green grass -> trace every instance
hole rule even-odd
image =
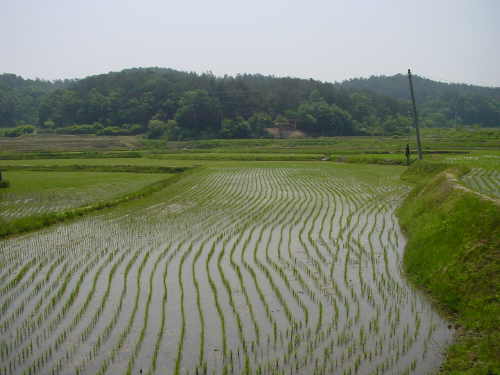
[[[141,184],[145,185],[162,178],[156,174],[140,173],[131,174],[127,173],[93,172],[81,172],[70,171],[61,173],[49,171],[34,171],[15,170],[2,173],[11,181],[11,186],[1,192],[3,193],[24,194],[45,192],[49,191],[63,194],[67,193],[70,194],[96,187],[111,188],[121,185],[132,184],[134,185]]]
[[[14,165],[5,165],[1,167],[5,170],[14,171],[24,170],[52,172],[111,172],[115,173],[119,172],[124,173],[164,173],[178,173],[186,170],[190,167],[161,166],[143,165],[86,165],[88,164],[60,165],[56,164],[50,165],[22,165],[16,164]]]
[[[444,374],[495,374],[500,372],[500,304],[498,298],[498,286],[500,282],[500,210],[499,206],[476,195],[453,187],[443,174],[438,173],[446,168],[441,166],[418,163],[405,174],[411,180],[420,175],[422,182],[410,194],[398,212],[401,225],[408,235],[408,241],[404,258],[405,270],[410,279],[428,291],[445,311],[451,314],[463,332],[449,350],[447,358],[442,368]],[[455,170],[456,174],[463,174],[463,170]]]
[[[323,154],[292,153],[266,153],[258,152],[254,153],[218,152],[184,152],[182,153],[172,153],[154,154],[149,156],[150,158],[159,159],[171,159],[175,160],[179,159],[186,160],[225,160],[248,161],[292,161],[315,160],[320,160]]]
[[[16,152],[10,151],[12,152],[0,152],[0,160],[13,160],[52,159],[70,159],[109,158],[135,158],[142,157],[143,153],[136,151],[111,151],[107,152],[89,151],[59,152]]]
[[[156,149],[163,148],[170,152],[210,152],[219,153],[223,152],[236,153],[253,153],[257,152],[270,153],[321,153],[325,154],[338,153],[368,153],[372,151],[397,152],[403,153],[407,142],[415,149],[415,136],[413,132],[408,136],[374,136],[328,137],[289,139],[246,139],[226,140],[222,139],[174,142],[157,142],[161,145]],[[422,137],[424,150],[461,150],[496,149],[500,148],[500,129],[422,129]]]
[[[331,155],[331,160],[338,162],[354,163],[363,164],[374,164],[397,165],[406,165],[407,161],[405,155],[402,153],[398,153],[396,154],[335,154]],[[414,155],[411,160],[415,159]]]
[[[75,163],[74,159],[65,158],[63,159],[43,159],[21,160],[0,160],[0,169],[7,169],[13,167],[28,166],[41,167],[80,166],[91,166],[95,167],[102,166],[117,168],[136,166],[145,167],[190,167],[201,164],[197,161],[185,160],[167,160],[144,158],[101,158],[79,159]]]

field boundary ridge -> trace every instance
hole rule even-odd
[[[8,171],[19,170],[37,171],[58,172],[109,172],[132,173],[181,173],[194,168],[194,167],[147,166],[131,165],[85,165],[76,164],[72,165],[5,165],[0,167],[0,170]]]
[[[500,374],[500,302],[498,296],[498,286],[500,282],[500,209],[497,200],[460,185],[457,178],[467,172],[469,168],[418,161],[402,174],[402,179],[417,183],[397,212],[400,224],[408,239],[404,256],[404,270],[408,278],[415,284],[426,291],[436,303],[438,307],[452,321],[457,333],[455,342],[449,347],[441,370],[441,374]]]

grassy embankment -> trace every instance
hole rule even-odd
[[[409,278],[428,292],[455,323],[458,329],[457,339],[449,349],[446,360],[442,367],[443,374],[500,374],[500,307],[498,289],[500,282],[500,207],[497,203],[455,186],[449,175],[459,176],[467,171],[467,167],[451,167],[446,164],[436,164],[417,162],[401,176],[406,180],[418,183],[398,211],[401,225],[409,237],[404,258],[405,270]]]
[[[142,198],[163,189],[172,184],[178,181],[184,176],[193,171],[193,168],[173,168],[168,171],[176,173],[147,185],[138,190],[115,197],[79,207],[57,212],[51,212],[23,217],[9,221],[0,219],[0,238],[35,230],[54,224],[80,217],[89,213],[107,208],[111,208],[123,203]],[[138,172],[140,168],[135,168],[134,171]]]

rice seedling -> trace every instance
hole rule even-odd
[[[407,187],[386,177],[389,170],[376,167],[365,177],[363,167],[329,165],[318,167],[222,167],[202,169],[139,203],[50,228],[40,234],[0,241],[0,373],[101,374],[113,373],[234,374],[380,374],[389,372],[413,374],[430,371],[433,365],[419,365],[422,357],[426,363],[436,363],[436,354],[428,349],[432,341],[444,343],[450,338],[444,322],[406,282],[398,270],[403,242],[393,211],[407,191]]]

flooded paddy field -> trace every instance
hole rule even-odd
[[[410,189],[398,180],[399,168],[379,166],[291,164],[285,167],[229,167],[207,168],[144,200],[97,215],[0,242],[0,374],[368,374],[430,374],[439,367],[443,351],[454,334],[422,294],[409,285],[400,271],[405,242],[393,212]]]
[[[70,171],[66,172],[36,171],[8,171],[7,176],[15,182],[11,187],[0,190],[0,219],[13,220],[25,217],[63,211],[92,203],[96,201],[109,199],[137,190],[166,177],[166,174],[135,173],[135,174],[115,172],[90,172]]]

